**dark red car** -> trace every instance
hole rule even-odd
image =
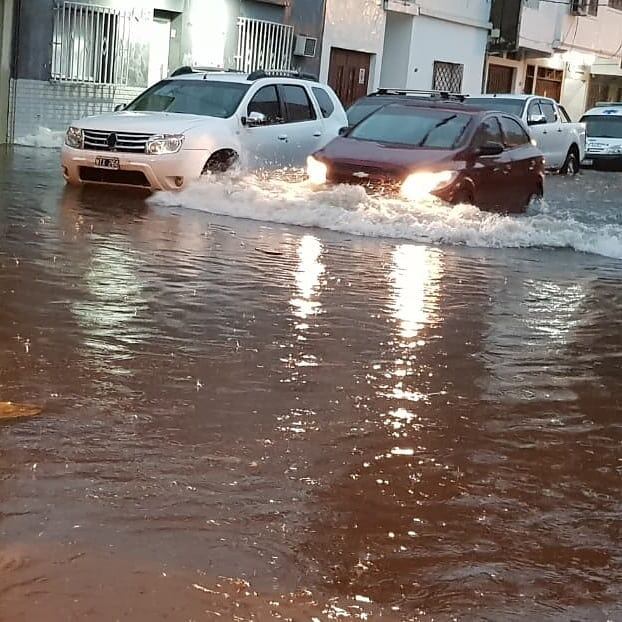
[[[414,200],[432,194],[449,203],[470,203],[487,210],[514,213],[524,212],[532,198],[543,196],[544,163],[543,155],[532,142],[527,129],[520,119],[511,114],[479,110],[464,106],[460,102],[439,98],[388,103],[373,112],[308,159],[308,174],[313,183],[352,183],[398,190],[405,198]]]

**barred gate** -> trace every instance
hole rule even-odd
[[[85,4],[80,2],[64,1],[55,6],[51,76],[53,80],[78,83],[126,85],[128,81],[132,35],[132,25],[135,20],[135,11],[131,9],[117,9]]]
[[[291,69],[291,63],[293,47],[294,28],[291,26],[269,21],[239,17],[238,22],[238,43],[236,59],[236,70],[244,72],[251,72],[258,69],[287,71]]]

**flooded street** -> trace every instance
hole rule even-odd
[[[576,179],[547,178],[547,202],[522,219],[486,215],[473,208],[412,208],[392,200],[362,201],[359,187],[315,193],[286,181],[219,180],[179,195],[138,196],[104,190],[81,192],[63,187],[55,151],[18,148],[0,154],[0,400],[42,405],[40,416],[0,422],[0,621],[133,620],[451,620],[622,620],[622,207],[622,174],[586,171]]]

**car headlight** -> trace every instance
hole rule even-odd
[[[66,134],[65,140],[65,144],[70,147],[77,149],[83,149],[83,144],[84,134],[82,129],[75,127],[69,127]]]
[[[307,173],[311,183],[320,185],[325,183],[327,179],[328,168],[327,165],[321,162],[312,156],[307,157]]]
[[[184,137],[183,135],[157,135],[152,137],[147,141],[145,149],[146,153],[150,155],[172,154],[178,152],[181,148],[183,143]]]
[[[608,148],[608,153],[613,154],[622,154],[622,145],[617,145],[619,146],[613,146]]]
[[[409,175],[403,183],[401,189],[402,196],[409,200],[415,200],[423,198],[435,191],[439,190],[451,184],[456,178],[458,174],[457,171],[443,171],[434,173],[428,172],[420,172]]]

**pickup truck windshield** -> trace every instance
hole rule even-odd
[[[223,118],[227,118],[233,115],[250,85],[241,83],[201,80],[166,80],[155,85],[140,96],[128,106],[126,110],[135,111],[166,112],[173,113],[198,115]]]
[[[457,112],[396,105],[391,105],[383,108],[372,114],[349,132],[348,137],[352,138],[389,144],[445,149],[452,149],[458,144],[471,120],[471,116]]]
[[[494,111],[510,113],[515,115],[521,118],[523,111],[525,102],[523,100],[512,98],[487,98],[467,97],[464,102],[464,104],[470,106],[489,111]]]
[[[618,117],[612,117],[596,115],[586,115],[580,120],[586,124],[587,136],[590,138],[607,138],[622,139],[622,114]]]

